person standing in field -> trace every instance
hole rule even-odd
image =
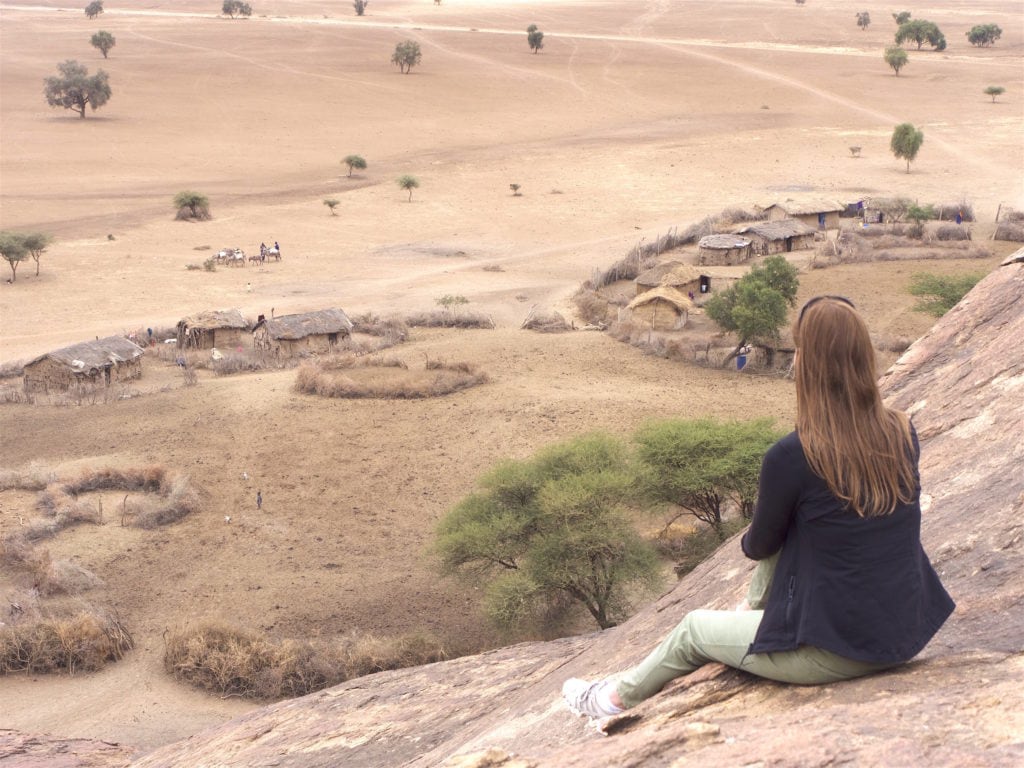
[[[260,510],[262,509],[263,498],[262,495],[261,490],[258,490],[256,496],[256,501],[257,509]]]

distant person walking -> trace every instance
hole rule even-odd
[[[258,490],[256,496],[256,501],[257,509],[260,510],[262,509],[263,498],[260,490]]]

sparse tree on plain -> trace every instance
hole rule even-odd
[[[90,77],[87,68],[74,60],[69,60],[57,65],[60,75],[44,78],[44,94],[50,106],[61,107],[78,112],[81,118],[85,117],[86,105],[94,110],[103,105],[108,101],[112,93],[106,72],[98,70],[96,74]]]
[[[323,204],[328,207],[332,216],[336,216],[335,208],[340,204],[340,201],[334,198],[328,198],[323,200]]]
[[[359,155],[352,154],[345,157],[341,162],[348,167],[348,176],[351,177],[354,169],[361,170],[365,170],[367,167],[367,163],[365,159]]]
[[[870,26],[871,22],[870,13],[867,11],[857,12],[856,17],[857,25],[864,31]]]
[[[907,164],[907,173],[910,173],[910,164],[916,157],[924,139],[923,132],[915,128],[914,124],[904,123],[896,127],[891,138],[890,146],[893,153],[897,158],[905,159]]]
[[[938,215],[933,205],[929,204],[922,206],[913,203],[909,208],[906,214],[906,218],[913,223],[908,234],[913,237],[920,238],[924,235],[924,226],[925,222],[936,219]]]
[[[984,276],[983,274],[971,273],[954,276],[942,276],[929,273],[917,273],[912,276],[909,291],[912,295],[918,297],[918,302],[914,305],[915,310],[927,313],[935,317],[941,317],[958,303]]]
[[[997,97],[1005,92],[1005,88],[1001,86],[989,86],[985,89],[984,93],[991,96],[993,104],[995,102]]]
[[[116,42],[115,37],[110,33],[102,30],[92,35],[90,42],[92,46],[100,50],[104,58],[108,58],[108,52],[115,46]]]
[[[36,276],[40,275],[40,260],[42,255],[50,244],[52,240],[51,236],[45,233],[39,232],[32,232],[22,236],[22,244],[36,264]]]
[[[920,51],[922,45],[926,42],[938,51],[943,51],[946,47],[945,37],[935,23],[921,19],[914,19],[900,25],[895,35],[895,43],[900,46],[907,40],[914,42]]]
[[[907,11],[892,13],[892,16],[896,25],[900,26],[906,23],[910,20],[912,16],[911,12]]]
[[[521,185],[512,182],[509,186],[514,196],[521,196],[520,191]]]
[[[543,47],[543,43],[544,33],[535,24],[531,24],[527,29],[528,44],[534,54],[538,53]]]
[[[357,16],[363,16],[368,5],[369,0],[354,0],[353,5],[355,12]]]
[[[442,307],[448,313],[454,317],[458,307],[467,305],[470,301],[464,296],[447,294],[435,299],[435,303]]]
[[[397,181],[397,183],[400,188],[409,192],[408,202],[411,202],[413,190],[420,186],[418,179],[411,175],[402,175]]]
[[[94,0],[84,8],[85,15],[90,19],[94,19],[104,12],[103,4],[102,0]]]
[[[232,18],[241,17],[249,17],[252,13],[251,5],[240,0],[224,0],[222,7],[222,13]]]
[[[211,218],[209,207],[209,201],[206,196],[194,191],[185,190],[176,194],[173,200],[174,205],[177,211],[176,218],[180,220],[207,220]]]
[[[994,24],[986,24],[982,25],[975,25],[969,31],[965,33],[970,44],[980,47],[985,47],[993,44],[1001,37],[1002,31],[998,25]]]
[[[397,44],[394,52],[391,58],[391,62],[399,66],[401,72],[407,74],[411,71],[412,67],[420,63],[421,59],[421,51],[418,43],[411,40],[406,40]]]
[[[0,231],[0,257],[7,261],[11,269],[12,275],[10,282],[12,283],[16,281],[16,271],[21,262],[25,260],[29,254],[28,250],[25,245],[23,236],[17,233],[5,231]]]
[[[860,157],[860,155],[862,148],[861,146],[850,146],[849,149],[852,157],[856,158]]]
[[[909,60],[907,52],[901,46],[890,46],[885,49],[884,59],[888,65],[892,68],[897,76],[902,68],[906,66]]]

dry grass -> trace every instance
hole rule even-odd
[[[428,360],[423,369],[411,369],[403,362],[395,359],[363,361],[354,359],[350,361],[337,360],[304,364],[299,368],[295,385],[296,390],[303,393],[335,398],[416,399],[441,396],[482,384],[489,380],[488,375],[467,363],[449,363]]]
[[[0,628],[0,672],[6,674],[25,672],[30,674],[49,673],[73,673],[99,670],[110,662],[120,660],[133,646],[133,639],[125,627],[114,615],[83,611],[72,616],[61,618],[50,618],[29,622],[20,622]]]
[[[353,333],[359,333],[391,340],[393,345],[405,341],[408,337],[408,327],[405,322],[398,318],[382,318],[371,312],[352,318],[353,326]]]
[[[483,313],[466,311],[462,312],[453,312],[445,310],[433,310],[413,313],[406,316],[404,322],[410,327],[435,327],[473,329],[494,329],[495,325],[492,318]]]
[[[175,631],[167,639],[164,660],[165,670],[175,678],[198,688],[225,695],[234,695],[263,700],[300,696],[370,673],[419,665],[445,659],[448,655],[439,643],[420,635],[383,639],[371,636],[347,635],[332,641],[287,639],[276,641],[222,624],[204,623]]]

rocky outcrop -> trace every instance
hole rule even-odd
[[[594,676],[633,665],[691,608],[729,606],[740,599],[751,568],[734,539],[664,596],[621,627],[587,636],[515,646],[472,657],[361,678],[300,699],[278,703],[137,759],[134,766],[439,766],[524,768],[528,766],[825,766],[840,765],[1018,766],[1024,763],[1024,395],[1024,265],[1018,257],[991,274],[904,355],[882,380],[889,402],[912,413],[922,441],[922,481],[927,495],[923,534],[925,546],[959,608],[919,659],[894,671],[861,680],[820,687],[783,686],[715,665],[703,668],[608,725],[606,736],[589,729],[560,704],[559,687],[567,676]]]

